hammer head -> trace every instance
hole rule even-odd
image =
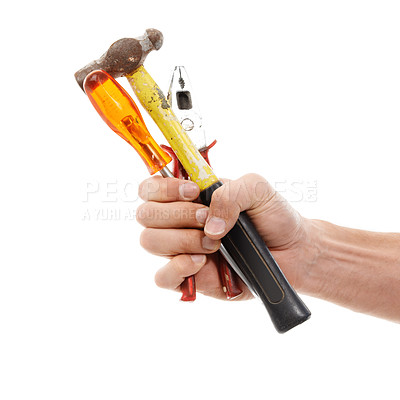
[[[92,71],[100,69],[105,71],[115,78],[127,75],[132,73],[142,65],[148,53],[154,50],[159,50],[163,43],[163,36],[161,32],[155,29],[147,29],[144,35],[137,38],[127,38],[121,39],[113,43],[107,51],[97,60],[93,61],[75,73],[75,77],[77,82],[83,91],[83,82],[87,75]]]

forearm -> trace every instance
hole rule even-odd
[[[400,322],[400,233],[377,233],[346,228],[337,226],[324,221],[308,220],[308,242],[309,250],[313,256],[304,276],[302,291],[307,294],[332,302],[357,311]]]

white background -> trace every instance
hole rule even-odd
[[[190,76],[210,139],[219,139],[210,155],[215,170],[220,176],[235,178],[247,172],[258,172],[280,187],[306,217],[325,219],[341,225],[377,231],[400,231],[399,211],[400,9],[398,1],[150,1],[76,2],[22,1],[1,6],[1,146],[0,399],[203,399],[207,398],[354,399],[398,398],[399,325],[362,315],[313,298],[303,297],[313,314],[310,321],[282,336],[275,332],[260,302],[227,303],[201,297],[193,304],[180,304],[178,294],[158,289],[153,282],[154,273],[165,261],[146,254],[139,246],[140,227],[130,216],[139,204],[134,193],[138,184],[148,173],[134,152],[102,122],[74,80],[74,71],[102,54],[118,38],[139,36],[150,26],[161,30],[166,40],[161,50],[149,55],[145,65],[162,88],[167,89],[174,65],[185,65]],[[316,181],[317,197],[312,202],[292,191],[294,182],[303,188]],[[162,143],[162,136],[145,114],[151,132]],[[88,185],[99,189],[85,201]],[[112,220],[112,210],[119,210],[122,217]],[[106,217],[95,218],[99,209]],[[107,187],[117,194],[107,194]]]

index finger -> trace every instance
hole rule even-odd
[[[160,176],[154,176],[145,180],[139,185],[139,189],[138,191],[139,197],[145,201],[169,202],[178,201],[194,201],[199,195],[200,191],[198,185],[193,182],[185,180],[181,180],[176,178],[163,178]]]

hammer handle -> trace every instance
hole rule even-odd
[[[221,241],[225,252],[234,261],[231,265],[239,270],[236,271],[252,292],[260,298],[266,308],[277,331],[283,333],[307,320],[311,314],[309,310],[286,279],[272,255],[261,237],[245,212],[242,212],[234,226]],[[212,193],[223,184],[219,181],[200,193],[201,202],[208,206],[211,201]]]
[[[305,321],[310,316],[310,312],[287,281],[265,244],[246,214],[242,213],[233,229],[222,240],[223,245],[220,250],[228,253],[226,258],[249,288],[262,300],[278,332],[284,332]],[[179,122],[161,90],[142,65],[133,73],[126,76],[142,105],[149,113],[162,132],[190,177],[199,187],[201,191],[201,198],[204,204],[209,205],[213,191],[222,185],[209,165],[200,154]]]

